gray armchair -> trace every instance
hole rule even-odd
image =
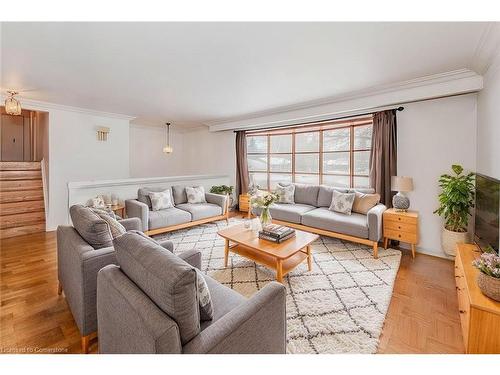
[[[116,256],[112,244],[109,229],[104,221],[88,214],[88,208],[79,205],[72,206],[70,210],[75,227],[71,226],[58,226],[57,231],[57,255],[59,287],[58,294],[63,292],[82,337],[82,351],[87,354],[91,335],[97,331],[96,295],[97,283],[97,273],[104,266],[116,263]],[[128,230],[141,230],[141,221],[135,217],[118,221]],[[160,244],[172,252],[173,244],[169,241],[165,241]],[[93,246],[82,237],[81,233],[87,236],[93,236],[91,241]],[[103,248],[96,245],[96,239],[101,241]],[[107,228],[100,233],[99,229]]]
[[[192,254],[184,257],[185,261],[168,252],[137,233],[128,233],[114,240],[118,265],[109,265],[99,271],[97,283],[97,306],[99,345],[100,353],[198,353],[260,353],[275,353],[284,354],[286,350],[286,290],[282,284],[272,282],[248,299],[207,276],[203,276],[210,292],[214,314],[212,321],[200,321],[197,291],[197,278],[200,274],[191,266],[199,266],[200,255]]]

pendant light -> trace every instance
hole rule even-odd
[[[165,131],[166,137],[166,143],[164,147],[163,148],[163,153],[167,154],[171,154],[173,151],[173,149],[171,145],[170,144],[170,123],[166,123]]]
[[[21,107],[20,102],[14,97],[19,93],[15,91],[8,91],[6,92],[10,95],[9,96],[6,100],[5,98],[5,110],[7,114],[12,115],[21,115],[22,110]]]

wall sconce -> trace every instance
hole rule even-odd
[[[107,141],[108,135],[110,131],[111,130],[107,127],[99,127],[97,130],[97,140],[100,141]]]

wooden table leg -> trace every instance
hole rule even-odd
[[[282,265],[282,261],[281,259],[277,259],[276,272],[277,270],[277,281],[281,283],[283,283],[283,274]]]
[[[89,350],[90,335],[86,335],[88,336],[82,336],[81,339],[81,343],[82,351],[84,354],[88,354]]]
[[[374,242],[373,247],[373,255],[374,259],[377,259],[378,257],[378,242]]]
[[[228,265],[229,247],[229,240],[227,239],[225,239],[225,243],[224,258],[224,266],[227,267]]]
[[[412,256],[414,258],[415,258],[415,254],[416,248],[415,244],[411,244]]]
[[[388,245],[388,239],[389,241],[388,237],[385,237],[384,240],[384,249],[387,249]]]
[[[62,285],[59,281],[58,284],[58,295],[61,295],[63,290],[62,287]]]
[[[312,271],[312,258],[310,245],[309,245],[306,247],[307,251],[307,257],[308,271]]]

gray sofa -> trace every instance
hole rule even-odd
[[[367,215],[356,213],[346,214],[330,211],[329,207],[332,201],[333,189],[344,193],[356,191],[363,193],[373,193],[374,189],[345,189],[322,185],[295,184],[294,204],[275,203],[269,209],[274,222],[316,233],[348,240],[372,246],[375,259],[378,255],[378,243],[382,238],[382,224],[383,212],[388,208],[380,203],[368,211]],[[257,208],[252,208],[253,214],[260,215],[261,210]]]
[[[109,265],[99,271],[97,283],[97,306],[99,345],[99,353],[170,353],[174,354],[229,353],[271,353],[284,354],[286,349],[286,291],[284,286],[276,282],[271,282],[249,299],[192,268],[200,268],[202,254],[198,252],[185,261],[154,243],[142,234],[129,232],[114,240],[118,265]],[[197,277],[204,277],[210,293],[214,315],[212,320],[200,321]]]
[[[228,218],[227,196],[209,193],[205,194],[206,203],[189,204],[188,202],[184,186],[171,186],[174,200],[174,207],[153,212],[151,202],[148,193],[162,191],[170,187],[157,187],[149,188],[145,187],[138,190],[138,199],[125,200],[127,216],[141,218],[143,232],[152,232],[155,234],[200,224],[206,222]]]
[[[57,226],[57,254],[59,289],[58,294],[63,292],[82,337],[82,352],[88,353],[90,335],[97,331],[96,293],[97,283],[97,273],[104,266],[116,263],[116,257],[108,224],[103,220],[89,213],[89,208],[77,204],[69,209],[74,226]],[[141,230],[141,221],[135,217],[118,221],[128,230]],[[169,241],[163,241],[159,244],[169,250],[173,250],[173,244]],[[182,255],[189,256],[190,252]],[[86,241],[82,236],[87,237]]]

